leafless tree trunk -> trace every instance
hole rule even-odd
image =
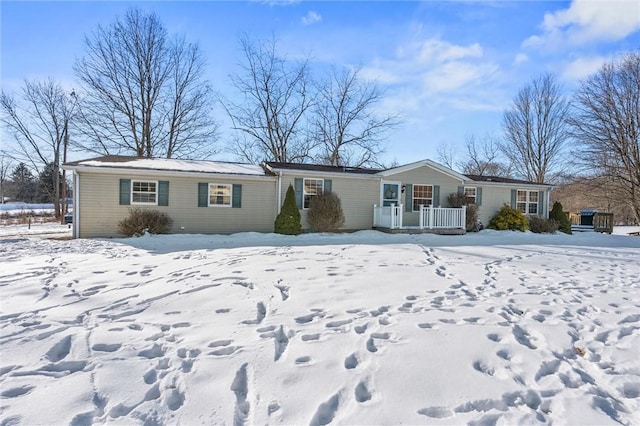
[[[362,81],[359,76],[359,69],[350,69],[344,68],[341,72],[334,68],[326,80],[319,83],[317,88],[318,102],[314,109],[313,124],[313,137],[320,150],[320,161],[335,166],[380,166],[378,158],[385,148],[382,142],[389,131],[399,123],[398,116],[377,117],[372,109],[382,100],[382,95],[374,82]]]
[[[266,160],[284,162],[302,162],[311,156],[312,144],[308,137],[305,118],[308,111],[312,105],[307,60],[292,62],[280,57],[276,50],[276,43],[275,39],[253,42],[245,35],[239,40],[244,59],[239,72],[230,76],[232,84],[242,97],[238,102],[227,100],[222,102],[232,122],[233,129],[238,132],[232,150],[238,157],[251,162]]]
[[[510,173],[510,167],[500,162],[500,140],[494,135],[490,134],[486,134],[481,140],[474,135],[467,137],[466,142],[467,160],[461,163],[460,167],[463,173],[468,175],[491,176],[509,177]]]
[[[616,202],[629,206],[633,213],[636,223],[640,225],[640,150],[639,146],[640,126],[640,52],[636,51],[623,56],[616,61],[606,64],[595,74],[583,82],[575,94],[575,111],[570,120],[575,138],[583,144],[578,152],[584,165],[588,167],[592,175],[604,177],[607,184],[608,193],[615,194]]]
[[[55,192],[51,195],[53,199],[55,214],[58,219],[61,215],[60,206],[60,173],[61,157],[65,135],[65,128],[71,118],[75,99],[64,91],[60,84],[50,80],[43,82],[25,82],[20,102],[10,95],[3,92],[0,96],[0,108],[2,112],[2,122],[6,127],[16,138],[20,156],[36,170],[41,170],[48,164],[53,164],[53,186]]]
[[[75,70],[84,90],[79,117],[79,125],[88,142],[82,147],[99,154],[131,154],[142,157],[191,158],[203,158],[215,152],[212,142],[216,140],[217,126],[211,116],[212,108],[211,89],[203,77],[205,64],[198,46],[178,37],[170,38],[155,14],[146,14],[138,9],[130,9],[122,19],[118,19],[108,28],[99,27],[92,35],[85,38],[86,55],[76,62]]]
[[[446,143],[442,143],[437,146],[436,151],[437,157],[439,162],[447,167],[451,169],[455,169],[456,148],[455,144]]]
[[[517,175],[530,181],[538,183],[543,183],[552,177],[562,163],[562,151],[569,137],[567,121],[569,110],[569,104],[561,94],[561,89],[553,75],[547,74],[536,78],[528,85],[521,89],[513,101],[512,107],[504,113],[503,122],[506,141],[500,145],[502,151],[509,159]]]
[[[13,166],[12,159],[8,154],[3,151],[0,151],[0,204],[4,204],[5,198],[7,178]]]

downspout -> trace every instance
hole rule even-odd
[[[74,170],[73,175],[73,185],[74,189],[73,194],[73,213],[72,217],[73,227],[73,238],[80,238],[80,199],[79,201],[80,193],[80,180],[78,172]]]
[[[277,198],[277,211],[276,209],[277,214],[279,214],[281,210],[281,204],[282,206],[281,199],[282,193],[281,189],[282,181],[282,175],[281,170],[277,172],[278,179]]]
[[[546,193],[547,194],[546,207],[547,205],[546,212],[546,217],[548,220],[550,216],[549,215],[551,207],[550,202],[550,195],[553,188],[552,186],[551,189],[550,187]]]

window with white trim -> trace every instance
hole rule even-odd
[[[157,205],[157,189],[158,185],[156,181],[141,181],[131,180],[131,204],[136,204]]]
[[[412,189],[413,211],[420,211],[420,205],[428,206],[433,204],[433,185],[419,185],[413,184]]]
[[[465,196],[471,203],[475,204],[477,200],[477,188],[475,187],[464,187],[464,192]]]
[[[525,214],[538,214],[538,207],[539,195],[538,191],[517,190],[516,208],[523,212]]]
[[[314,196],[319,195],[322,193],[324,186],[324,179],[309,179],[305,178],[303,184],[303,208],[308,209],[310,205],[311,200]]]
[[[209,183],[208,204],[210,206],[216,206],[231,207],[232,201],[232,184],[221,184]]]

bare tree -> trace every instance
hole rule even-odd
[[[597,179],[591,179],[605,186],[607,193],[615,195],[616,202],[627,205],[633,213],[636,223],[640,224],[640,150],[639,146],[640,128],[640,52],[636,51],[625,55],[610,63],[606,64],[596,73],[584,81],[575,94],[575,106],[571,121],[574,136],[582,145],[579,152],[582,161]]]
[[[500,142],[497,136],[492,134],[487,134],[481,139],[473,135],[468,136],[465,143],[467,155],[467,159],[460,164],[460,168],[464,174],[484,176],[494,176],[509,177],[511,168],[500,161]]]
[[[4,151],[0,151],[0,204],[4,204],[5,200],[6,189],[9,174],[13,166],[12,158]]]
[[[20,102],[12,96],[3,92],[0,96],[0,108],[2,112],[2,121],[10,133],[15,136],[21,161],[26,161],[37,171],[43,170],[47,164],[52,164],[53,178],[52,186],[54,193],[52,194],[55,214],[58,219],[61,215],[60,204],[60,169],[65,139],[67,135],[68,124],[72,115],[75,99],[62,88],[60,84],[50,79],[43,82],[25,81]]]
[[[385,137],[392,128],[399,124],[398,116],[377,116],[374,111],[375,106],[382,100],[382,94],[375,83],[371,81],[363,81],[360,77],[360,68],[352,69],[344,68],[340,71],[333,67],[331,72],[325,81],[320,82],[317,86],[318,102],[314,109],[313,124],[313,137],[320,150],[319,158],[324,163],[335,166],[379,166],[378,156],[386,150],[383,143]]]
[[[312,146],[308,136],[305,119],[313,99],[310,93],[308,60],[293,62],[279,56],[277,52],[275,39],[263,41],[251,41],[246,35],[239,39],[243,57],[239,72],[230,76],[232,85],[239,93],[241,97],[237,103],[229,100],[222,101],[237,134],[231,150],[240,158],[253,162],[265,160],[284,162],[301,162],[310,157]]]
[[[443,142],[438,145],[436,149],[437,158],[440,163],[451,169],[455,169],[456,147],[454,144]]]
[[[125,15],[106,28],[99,26],[95,32],[85,38],[86,55],[76,62],[75,70],[84,90],[79,117],[79,125],[88,141],[83,148],[101,154],[127,153],[142,157],[191,158],[204,158],[216,152],[213,145],[217,137],[217,125],[212,116],[212,90],[204,78],[205,64],[199,46],[179,37],[169,37],[166,30],[155,14],[146,14],[138,9],[130,9]]]
[[[561,88],[552,74],[546,74],[536,78],[529,84],[520,90],[514,99],[512,107],[504,113],[503,120],[506,141],[500,145],[501,149],[510,161],[516,174],[532,182],[543,183],[553,175],[562,163],[562,154],[563,148],[569,137],[567,121],[569,110],[569,103],[562,97]]]

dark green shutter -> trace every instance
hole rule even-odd
[[[198,183],[198,207],[208,207],[208,183]]]
[[[240,184],[233,184],[232,187],[232,208],[241,208],[242,190],[242,185]]]
[[[433,188],[433,206],[436,207],[440,206],[440,186],[438,185],[434,185]]]
[[[120,179],[120,185],[119,204],[122,205],[130,205],[131,189],[131,180],[129,179]]]
[[[464,186],[458,186],[458,188],[457,192],[460,193],[464,194],[465,193]]]
[[[296,203],[298,209],[302,209],[303,207],[303,179],[301,178],[295,178],[294,181],[294,187]]]
[[[323,191],[326,192],[332,192],[332,180],[328,179],[324,179],[324,186]]]
[[[158,184],[158,206],[168,206],[169,204],[169,182],[167,181],[159,181]]]
[[[515,209],[516,207],[517,194],[517,190],[516,189],[512,189],[511,192],[511,207]]]
[[[544,207],[545,201],[544,203],[545,196],[545,192],[543,191],[539,191],[538,198],[538,215],[543,216],[544,216],[545,212],[544,211]]]
[[[406,184],[405,187],[405,211],[408,212],[412,212],[413,210],[413,199],[412,188],[412,184]]]
[[[477,187],[476,190],[476,205],[479,206],[482,204],[482,189],[481,187]]]

